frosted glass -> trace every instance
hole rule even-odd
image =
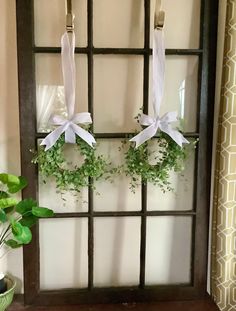
[[[199,48],[200,26],[200,20],[201,0],[162,0],[162,10],[164,10],[166,14],[165,17],[165,43],[167,48],[179,48],[188,49]],[[156,0],[151,0],[151,21],[150,25],[151,33],[151,39],[152,37],[155,6]],[[152,44],[152,38],[151,40],[151,46]]]
[[[94,224],[94,235],[95,239],[94,250],[94,284],[98,287],[121,286],[125,286],[138,285],[139,281],[139,270],[140,262],[139,264],[140,252],[140,217],[127,217],[125,218],[96,218]]]
[[[143,47],[144,43],[144,9],[143,0],[100,0],[98,1],[94,1],[94,45],[97,47],[117,47],[121,48],[134,47]]]
[[[88,232],[87,219],[85,218],[80,218],[78,219],[50,219],[40,220],[39,225],[40,238],[40,286],[41,290],[49,290],[69,288],[83,288],[88,286],[88,266],[87,243]]]
[[[134,131],[137,126],[137,122],[133,119],[138,113],[143,104],[143,58],[139,56],[99,56],[94,56],[94,128],[95,132],[129,132]]]
[[[65,1],[61,0],[34,0],[34,7],[35,29],[35,42],[36,46],[61,46],[61,35],[65,32]],[[73,11],[75,15],[75,26],[76,42],[76,46],[87,46],[87,0],[73,0],[72,3]]]
[[[61,59],[60,54],[56,55],[50,54],[36,54],[36,84],[37,106],[37,127],[39,132],[45,132],[50,130],[51,128],[48,123],[50,116],[54,113],[65,116],[66,114],[66,109],[64,99],[64,91],[61,64]],[[76,103],[75,112],[81,112],[88,111],[88,97],[87,99],[88,90],[87,57],[83,55],[76,55],[75,59],[77,72],[76,77],[77,82],[76,89]]]
[[[161,217],[147,217],[147,233],[146,256],[146,285],[162,285],[184,283],[190,283],[191,273],[191,262],[192,218],[188,217],[176,217],[170,216],[168,217],[165,216]]]
[[[101,195],[94,195],[94,209],[97,211],[124,211],[141,210],[141,187],[137,188],[135,194],[130,191],[129,186],[130,179],[124,175],[120,175],[113,178],[112,182],[108,180],[102,180],[95,183],[96,191]],[[121,145],[121,141],[117,139],[109,139],[105,140],[99,140],[97,149],[100,155],[102,154],[113,163],[114,166],[117,166],[124,162],[124,151],[122,150],[121,152],[118,150]]]
[[[195,132],[197,127],[196,123],[197,121],[198,95],[198,57],[194,56],[167,56],[166,61],[165,87],[163,103],[160,111],[161,115],[169,111],[177,111],[180,119],[184,119],[183,126],[183,130],[186,132]],[[149,99],[149,109],[151,116],[153,112],[152,103],[152,58],[150,64],[150,76]]]
[[[185,169],[179,173],[171,172],[170,177],[171,187],[175,190],[173,191],[163,193],[159,187],[152,184],[148,184],[147,191],[147,206],[148,210],[193,210],[194,188],[194,179],[195,157],[194,150],[190,152],[189,157],[184,163]],[[150,151],[153,151],[152,158],[154,158],[158,151],[158,145],[157,140],[151,140],[149,144],[150,148]],[[154,164],[157,162],[156,161],[150,162]],[[149,160],[152,161],[152,159]]]

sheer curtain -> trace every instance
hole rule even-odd
[[[38,132],[48,132],[52,130],[51,126],[50,125],[50,119],[52,115],[53,114],[66,115],[66,109],[64,101],[64,86],[56,85],[39,85],[38,84],[36,93],[37,101],[37,124]]]

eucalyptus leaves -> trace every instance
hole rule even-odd
[[[38,218],[44,217],[48,218],[53,216],[53,211],[47,208],[39,207],[36,201],[32,199],[26,199],[19,201],[11,195],[20,191],[26,187],[27,183],[26,179],[22,177],[18,177],[14,175],[2,173],[0,176],[0,183],[1,187],[0,194],[0,227],[1,231],[0,236],[0,248],[5,245],[11,248],[17,248],[23,245],[31,242],[32,236],[30,228],[32,226],[37,222]]]

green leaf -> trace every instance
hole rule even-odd
[[[0,199],[0,208],[3,209],[13,206],[15,206],[18,202],[16,199],[12,198],[2,198],[4,199]]]
[[[35,205],[32,209],[32,214],[36,216],[36,217],[40,217],[44,218],[51,217],[55,214],[54,213],[51,209],[40,207],[35,207]]]
[[[18,184],[20,183],[19,179],[20,178],[14,175],[3,173],[1,173],[0,176],[0,181],[4,184],[8,185],[9,183],[12,184]]]
[[[12,239],[5,241],[4,243],[11,248],[14,249],[21,247],[23,244],[16,241]]]
[[[9,194],[8,193],[4,191],[0,191],[0,199],[7,198],[9,197]]]
[[[37,222],[38,218],[36,216],[33,215],[29,216],[23,217],[20,221],[21,226],[22,225],[30,228],[31,227]]]
[[[14,210],[14,206],[10,206],[12,207],[5,208],[4,211],[6,214],[9,214],[13,212]]]
[[[37,202],[35,200],[31,199],[25,199],[21,201],[16,205],[16,212],[17,212],[22,215],[28,212],[31,212],[33,207],[36,206],[37,206]]]
[[[18,177],[14,175],[4,173],[0,174],[0,180],[3,184],[7,185],[9,193],[15,193],[21,190],[27,186],[27,181],[24,177],[20,176]]]
[[[7,221],[7,217],[6,214],[3,209],[0,209],[0,222],[5,223]]]
[[[12,232],[16,240],[23,244],[27,244],[30,243],[31,239],[32,239],[32,235],[30,229],[27,227],[22,225],[14,220],[11,221],[12,227]]]

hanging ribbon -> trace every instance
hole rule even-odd
[[[45,150],[46,151],[52,147],[64,132],[65,134],[65,142],[74,144],[76,141],[76,134],[85,141],[92,147],[96,142],[93,136],[87,131],[82,128],[77,124],[91,124],[92,122],[90,113],[86,112],[74,114],[75,104],[75,90],[76,86],[75,65],[74,55],[75,43],[75,36],[72,32],[72,40],[71,44],[67,32],[62,35],[61,43],[62,51],[61,49],[62,68],[64,85],[65,99],[68,115],[67,119],[62,117],[63,116],[55,115],[50,119],[52,124],[59,127],[52,132],[42,141],[41,145],[46,145]]]
[[[171,123],[176,122],[177,120],[177,112],[169,112],[165,114],[161,117],[159,116],[161,103],[163,99],[164,87],[165,63],[165,58],[164,35],[163,30],[156,28],[154,29],[153,44],[153,102],[154,118],[144,114],[143,113],[140,119],[140,124],[144,126],[149,126],[141,132],[130,140],[131,141],[136,143],[136,149],[142,144],[156,135],[158,129],[159,129],[167,134],[182,148],[183,143],[189,143],[184,137],[178,130],[172,128]]]

